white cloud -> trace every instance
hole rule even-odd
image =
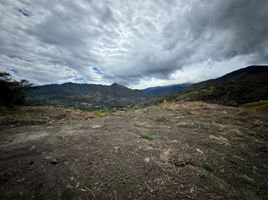
[[[47,1],[39,0],[34,1],[26,0],[17,1],[1,0],[0,5],[0,70],[5,70],[20,78],[28,79],[36,84],[59,83],[70,81],[106,84],[115,82],[136,88],[185,82],[195,82],[219,76],[236,69],[254,63],[267,63],[268,54],[267,50],[268,44],[268,25],[265,21],[268,17],[268,2],[255,0],[216,0],[212,1],[202,0],[174,0],[170,1],[152,0],[117,0],[90,1],[86,0]],[[99,73],[91,67],[98,66]]]

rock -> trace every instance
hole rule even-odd
[[[102,127],[101,125],[96,124],[92,126],[92,129],[98,129]]]
[[[43,157],[47,160],[52,160],[52,157],[51,156],[50,156]]]
[[[34,144],[29,150],[30,151],[36,148]]]
[[[52,159],[50,163],[54,165],[58,164],[58,162],[55,158],[53,159]]]
[[[116,146],[118,147],[114,147],[114,152],[118,152],[120,149],[120,147]]]
[[[35,163],[32,161],[31,161],[27,164],[32,165]]]
[[[144,159],[145,164],[146,163],[149,163],[150,161],[150,157],[149,159],[148,157]]]
[[[190,189],[190,193],[193,193],[195,191],[195,187],[191,187]]]
[[[201,150],[197,148],[196,151],[201,154],[203,154],[205,153]]]

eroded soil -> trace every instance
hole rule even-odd
[[[105,118],[97,118],[89,113],[81,113],[77,111],[53,110],[53,108],[17,111],[1,112],[0,141],[0,199],[60,199],[64,200],[73,199],[236,199],[268,199],[268,140],[268,113],[238,108],[226,107],[198,102],[191,103],[171,103],[134,110],[119,112]],[[150,141],[141,136],[145,133],[151,135]]]

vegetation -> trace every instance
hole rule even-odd
[[[8,73],[4,72],[0,72],[0,105],[7,106],[21,105],[25,103],[25,98],[24,89],[32,85],[26,80],[17,81]]]
[[[206,170],[211,172],[214,171],[215,167],[215,166],[212,162],[208,161],[205,161],[204,163],[204,167]]]
[[[261,100],[268,100],[268,66],[251,66],[246,68],[235,71],[224,76],[216,79],[206,81],[192,85],[190,88],[185,90],[170,97],[171,99],[175,99],[179,101],[183,100],[184,101],[204,101],[212,103],[216,103],[220,104],[236,106],[238,105]]]
[[[261,100],[263,101],[252,102],[240,105],[240,107],[248,108],[257,110],[268,111],[268,100]]]
[[[92,111],[97,110],[116,109],[125,107],[140,102],[145,101],[153,97],[139,90],[133,90],[117,84],[112,84],[111,86],[88,84],[81,84],[67,83],[59,85],[55,84],[33,87],[26,90],[27,99],[26,99],[28,103],[36,105],[52,105],[77,108],[83,110]]]
[[[139,136],[142,138],[148,140],[153,140],[154,138],[154,137],[149,131],[145,131]]]
[[[198,170],[198,176],[201,178],[206,179],[208,177],[208,173],[204,170],[200,170],[199,172]]]

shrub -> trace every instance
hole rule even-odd
[[[142,138],[148,140],[153,140],[154,138],[152,134],[148,131],[144,131],[140,136]]]

